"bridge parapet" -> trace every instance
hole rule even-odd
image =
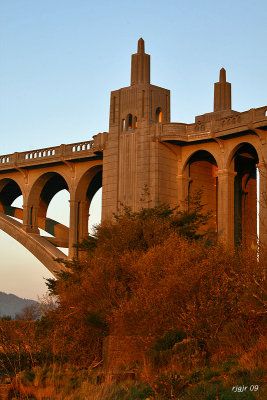
[[[25,167],[37,164],[43,164],[60,161],[61,160],[70,160],[80,158],[94,157],[96,152],[100,152],[103,151],[104,145],[107,138],[107,131],[94,136],[94,140],[84,141],[68,144],[67,145],[63,144],[59,146],[38,149],[22,152],[16,152],[12,154],[0,155],[0,170],[4,170],[12,168]]]
[[[55,156],[57,156],[59,152],[59,146],[55,147],[52,147],[40,149],[37,149],[35,150],[17,153],[15,153],[15,159],[14,161],[18,163],[22,163],[26,161],[27,160],[31,160],[39,158],[45,158]]]
[[[238,127],[245,129],[248,125],[253,124],[257,124],[262,125],[261,122],[263,122],[266,126],[267,112],[267,107],[260,107],[262,108],[253,109],[240,113],[235,114],[212,121],[213,132],[220,133],[233,128]]]
[[[6,155],[1,155],[0,158],[0,169],[2,164],[10,163],[10,161],[11,161],[14,154],[8,154]]]
[[[94,140],[89,141],[83,142],[82,142],[71,144],[65,146],[66,152],[68,155],[71,151],[71,153],[84,151],[93,150],[94,148]]]
[[[185,141],[185,142],[211,138],[215,136],[217,137],[249,130],[252,128],[259,128],[266,127],[267,117],[267,106],[265,106],[240,113],[234,112],[230,115],[225,116],[217,119],[215,113],[205,114],[195,123],[191,124],[175,123],[169,123],[163,124],[158,130],[158,136],[160,140],[172,140]]]

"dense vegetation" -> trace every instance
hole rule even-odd
[[[229,249],[203,228],[209,217],[202,209],[197,196],[188,211],[182,212],[165,205],[143,209],[136,214],[127,209],[120,215],[96,228],[94,236],[86,238],[79,246],[80,260],[66,263],[66,270],[58,274],[58,280],[48,280],[49,292],[58,299],[58,307],[49,307],[44,316],[35,323],[25,322],[16,328],[22,335],[11,336],[15,329],[8,330],[8,321],[1,322],[0,329],[4,338],[2,364],[10,373],[24,370],[18,375],[26,387],[32,385],[50,388],[51,398],[100,399],[203,399],[235,399],[237,394],[231,391],[234,385],[259,385],[259,390],[243,392],[244,399],[264,399],[264,391],[262,387],[264,371],[264,316],[266,312],[266,299],[264,267],[264,256],[258,259],[256,252],[249,249]],[[103,367],[102,352],[103,341],[109,334],[139,337],[146,345],[145,361],[123,367],[125,371],[134,371],[138,379],[131,383],[102,384],[100,379]]]

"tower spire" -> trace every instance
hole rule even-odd
[[[138,41],[138,51],[139,55],[140,53],[144,53],[145,51],[145,46],[143,38],[140,38]]]
[[[226,81],[226,70],[223,68],[221,68],[219,82],[214,83],[214,112],[218,111],[231,110],[231,84]]]
[[[143,38],[138,39],[137,53],[132,55],[131,72],[131,85],[140,84],[145,84],[150,83],[150,55],[146,54],[145,51],[145,44]]]

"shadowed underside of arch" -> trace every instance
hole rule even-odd
[[[12,237],[20,243],[36,257],[52,274],[63,269],[65,265],[54,260],[58,258],[63,259],[67,259],[67,256],[47,240],[39,235],[26,233],[23,228],[22,224],[12,218],[0,212],[0,229]]]

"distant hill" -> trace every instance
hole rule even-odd
[[[3,292],[0,291],[0,317],[6,316],[10,315],[13,319],[15,316],[15,314],[20,313],[23,308],[32,304],[38,304],[38,302],[33,300],[25,299],[19,297],[13,294],[7,294]]]

